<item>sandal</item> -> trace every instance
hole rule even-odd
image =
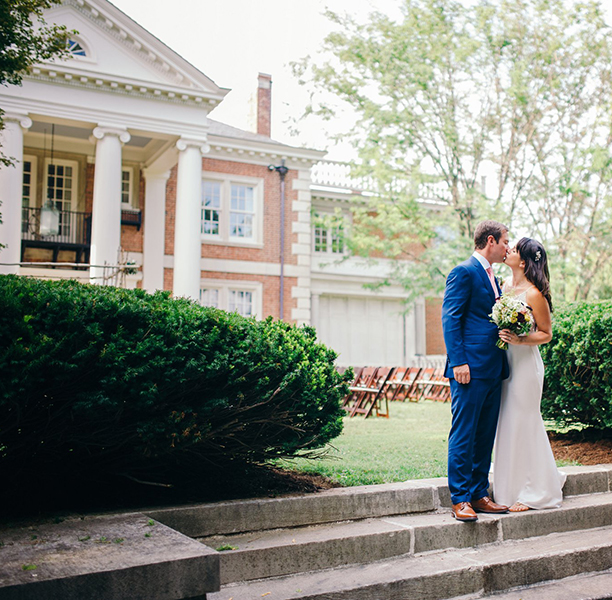
[[[519,502],[515,502],[512,506],[509,507],[509,511],[512,512],[524,512],[530,510],[530,507],[527,506]]]

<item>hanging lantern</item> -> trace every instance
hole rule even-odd
[[[40,225],[40,236],[56,236],[59,232],[60,211],[56,208],[50,200],[48,200],[41,210]]]

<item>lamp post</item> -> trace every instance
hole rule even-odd
[[[279,166],[271,165],[267,166],[269,170],[278,172],[280,179],[280,193],[281,197],[280,216],[280,318],[282,321],[284,314],[284,258],[285,236],[285,176],[289,170],[285,165],[285,161],[283,158]]]

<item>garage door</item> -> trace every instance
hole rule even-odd
[[[327,296],[321,295],[319,299],[318,323],[314,323],[317,330],[319,340],[339,352],[338,364],[345,366],[383,365],[390,366],[397,366],[405,364],[406,331],[405,320],[403,313],[404,306],[399,300]]]

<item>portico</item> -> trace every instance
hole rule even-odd
[[[48,11],[48,16],[78,31],[76,51],[69,60],[36,66],[24,79],[23,86],[4,88],[0,94],[0,102],[6,112],[6,129],[3,136],[3,152],[16,160],[14,166],[0,169],[0,187],[3,191],[1,238],[7,246],[1,257],[0,273],[17,273],[36,268],[31,265],[18,268],[18,262],[48,262],[52,245],[57,241],[52,260],[67,263],[79,263],[78,254],[69,251],[86,247],[91,266],[89,277],[92,283],[104,284],[121,258],[121,250],[128,251],[131,259],[143,266],[142,286],[150,292],[164,287],[164,269],[166,184],[171,169],[178,165],[176,238],[174,294],[198,298],[200,285],[200,260],[201,158],[207,150],[208,114],[228,93],[109,3],[69,0]],[[40,210],[49,203],[59,211],[59,230],[55,238],[40,235]],[[132,241],[127,221],[140,228],[144,206],[147,212],[144,240]],[[20,252],[22,236],[28,236],[28,245],[26,257]],[[24,166],[30,185],[24,189]]]

